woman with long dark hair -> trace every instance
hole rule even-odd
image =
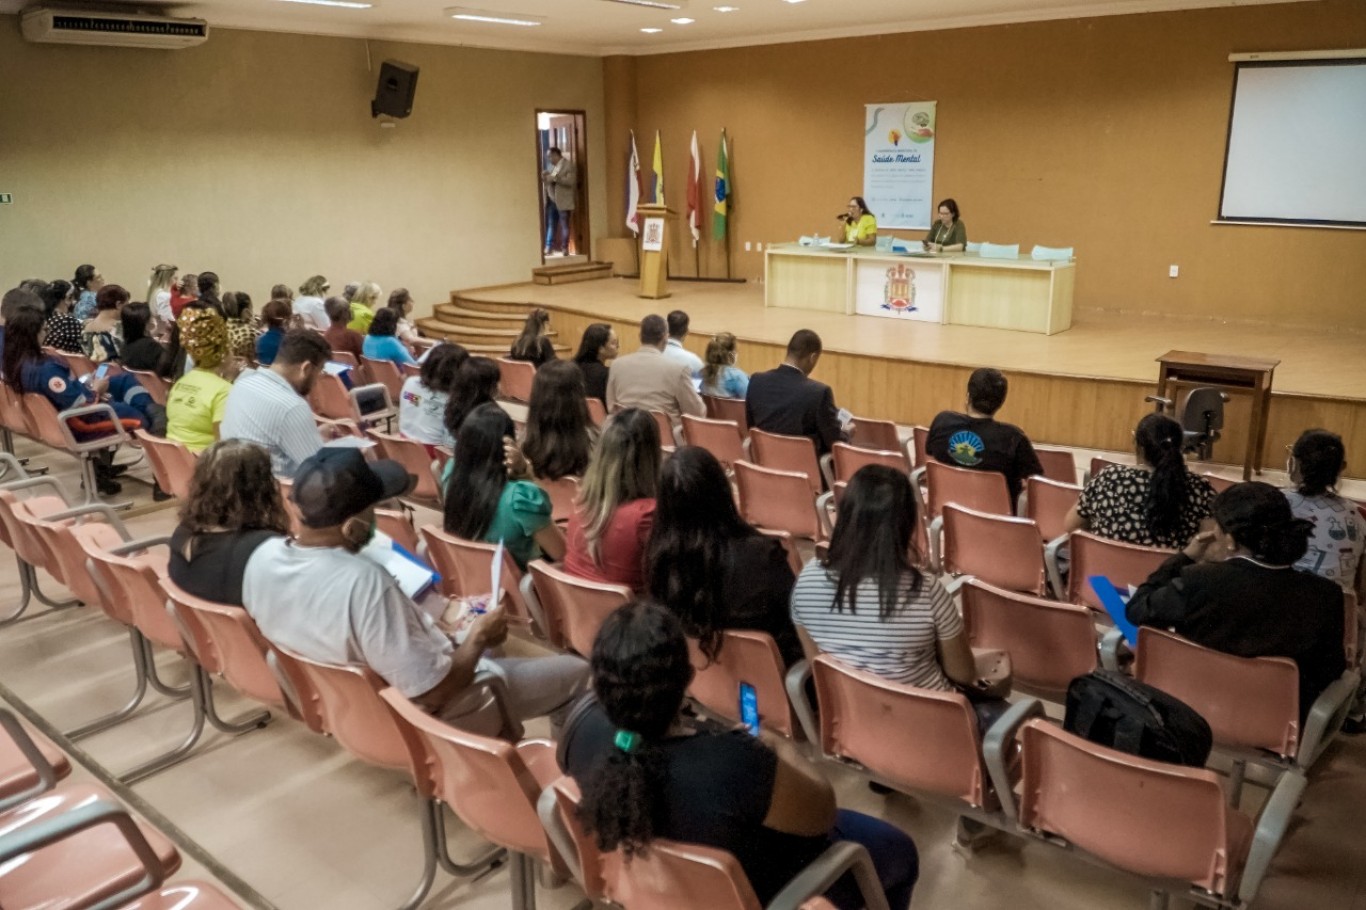
[[[122,364],[126,369],[144,371],[156,371],[166,355],[166,348],[148,333],[152,316],[150,307],[144,302],[130,302],[123,307],[120,313],[120,322],[123,341]]]
[[[762,905],[766,903],[834,841],[851,840],[867,846],[891,910],[907,910],[918,873],[918,855],[910,836],[884,821],[837,808],[832,787],[791,742],[765,731],[757,739],[744,731],[690,720],[680,713],[693,672],[682,624],[668,610],[648,602],[631,602],[610,615],[601,627],[591,654],[592,694],[572,712],[561,737],[561,760],[582,791],[579,819],[603,851],[623,850],[628,857],[646,852],[657,837],[724,849],[736,857]],[[849,876],[845,876],[825,895],[843,910],[853,910],[865,904]]]
[[[458,370],[450,393],[445,416],[446,430],[452,437],[456,436],[466,416],[478,406],[495,400],[499,392],[500,371],[496,362],[490,358],[473,356],[465,360]]]
[[[521,568],[543,555],[557,562],[564,558],[564,537],[551,518],[552,508],[548,495],[530,480],[526,462],[517,451],[513,436],[515,429],[510,417],[495,403],[486,403],[474,409],[463,423],[457,437],[444,499],[444,529],[450,534],[474,541],[502,542]]]
[[[1303,432],[1290,449],[1287,471],[1294,486],[1283,491],[1295,516],[1310,521],[1313,527],[1307,552],[1296,564],[1297,569],[1313,573],[1337,582],[1346,592],[1358,588],[1362,582],[1363,549],[1366,545],[1366,520],[1354,502],[1339,495],[1335,490],[1339,477],[1346,464],[1346,454],[1341,436],[1323,429],[1310,429]]]
[[[1134,432],[1137,465],[1111,465],[1104,468],[1088,482],[1067,518],[1068,530],[1083,529],[1107,538],[1145,546],[1175,548],[1183,546],[1198,529],[1201,521],[1208,515],[1215,493],[1209,482],[1187,470],[1182,452],[1183,432],[1180,424],[1168,417],[1153,413],[1140,420]]]
[[[398,404],[400,434],[433,448],[438,445],[450,445],[454,438],[446,431],[444,419],[450,395],[461,367],[470,356],[463,346],[449,342],[443,342],[433,347],[423,361],[418,376],[409,376],[404,380]]]
[[[584,376],[586,395],[599,399],[606,405],[606,392],[609,370],[607,362],[614,359],[619,351],[619,339],[611,326],[605,323],[593,323],[586,328],[573,361]]]
[[[121,322],[121,308],[130,301],[130,294],[119,285],[104,285],[96,296],[96,312],[93,317],[84,323],[82,331],[82,345],[85,355],[96,363],[121,361],[124,340]]]
[[[105,285],[105,279],[93,264],[82,264],[75,269],[72,283],[78,298],[72,313],[81,323],[94,317],[97,309],[96,295]]]
[[[48,346],[67,353],[83,353],[81,344],[82,334],[82,323],[71,314],[74,290],[71,283],[60,279],[52,282],[44,289],[41,295],[44,305],[46,337],[45,342]]]
[[[582,375],[573,363],[558,360],[548,363],[537,371],[532,387],[521,451],[530,463],[534,474],[538,479],[555,480],[569,476],[580,477],[587,468],[597,434],[588,412]]]
[[[725,629],[751,629],[769,633],[775,640],[788,667],[803,658],[802,647],[790,616],[790,600],[795,580],[780,541],[761,534],[740,517],[724,470],[713,454],[697,446],[679,448],[661,469],[654,524],[647,552],[647,574],[649,595],[679,617],[688,635],[698,640],[702,653],[711,660],[718,655]]]
[[[539,367],[557,358],[552,344],[546,333],[549,327],[549,313],[541,308],[536,308],[527,316],[521,333],[511,346],[508,357],[513,360],[528,361]]]
[[[1130,622],[1167,629],[1209,648],[1244,657],[1277,656],[1294,659],[1300,674],[1300,716],[1302,720],[1317,697],[1345,669],[1343,589],[1331,581],[1293,568],[1307,551],[1312,523],[1294,517],[1284,493],[1265,483],[1244,482],[1232,486],[1214,498],[1211,525],[1193,536],[1183,550],[1165,561],[1131,597],[1125,610]]]

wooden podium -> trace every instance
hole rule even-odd
[[[1156,359],[1160,364],[1157,397],[1174,398],[1169,392],[1169,385],[1196,385],[1216,387],[1252,395],[1252,411],[1243,465],[1243,480],[1250,480],[1253,472],[1260,474],[1267,428],[1273,373],[1280,360],[1178,351],[1170,351]]]
[[[667,285],[667,262],[669,242],[670,220],[676,213],[661,204],[641,204],[637,210],[641,226],[640,239],[639,296],[648,299],[658,299],[670,297]]]

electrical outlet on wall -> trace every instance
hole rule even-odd
[[[1175,278],[1179,277],[1179,265],[1175,264],[1169,265],[1169,274],[1168,272],[1170,278]]]

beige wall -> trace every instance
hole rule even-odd
[[[1366,47],[1366,19],[1359,0],[1324,1],[1034,23],[642,57],[634,62],[635,81],[607,81],[608,143],[613,154],[625,148],[627,128],[636,129],[644,162],[656,128],[664,135],[668,202],[683,211],[689,132],[698,129],[707,174],[711,172],[719,129],[729,129],[736,200],[732,249],[736,274],[756,279],[762,271],[762,254],[743,251],[743,242],[775,242],[834,226],[833,217],[862,186],[862,128],[865,103],[938,100],[935,193],[957,198],[972,239],[1077,247],[1076,304],[1085,307],[1366,328],[1366,232],[1215,226],[1233,77],[1230,52]],[[670,263],[676,274],[692,274],[695,254],[680,229]],[[720,247],[708,239],[700,252],[703,274],[724,274]],[[622,209],[620,179],[609,185],[609,212]],[[1169,264],[1180,264],[1180,278],[1167,278]]]
[[[22,41],[15,17],[0,16],[0,192],[14,193],[15,205],[0,207],[0,288],[31,276],[68,278],[76,265],[89,260],[140,299],[152,265],[160,261],[219,272],[226,290],[244,289],[262,301],[276,281],[295,285],[319,271],[338,289],[350,278],[412,289],[422,312],[455,288],[528,280],[539,259],[535,108],[585,109],[589,131],[589,205],[594,233],[606,231],[602,60],[589,58],[382,42],[369,44],[374,63],[393,57],[422,67],[413,116],[383,130],[368,114],[376,76],[367,70],[364,41],[219,29],[199,48],[174,52],[33,45]]]

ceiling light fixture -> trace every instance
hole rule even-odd
[[[738,7],[726,5],[728,6],[717,6],[713,7],[713,10],[720,13],[727,13],[739,11]]]
[[[673,24],[680,25],[686,25],[694,23],[695,19],[684,17],[674,18],[670,20]]]
[[[653,27],[647,27],[639,29],[641,32],[649,34],[655,34],[660,33],[663,31],[661,28]]]
[[[290,2],[350,9],[368,9],[377,5],[373,2],[365,2],[365,0],[281,0],[281,2]]]
[[[666,9],[677,10],[686,7],[688,0],[606,0],[610,2],[660,9]]]
[[[543,20],[537,17],[514,13],[506,13],[454,7],[446,10],[446,14],[451,18],[463,21],[524,27],[531,27],[543,25]]]

